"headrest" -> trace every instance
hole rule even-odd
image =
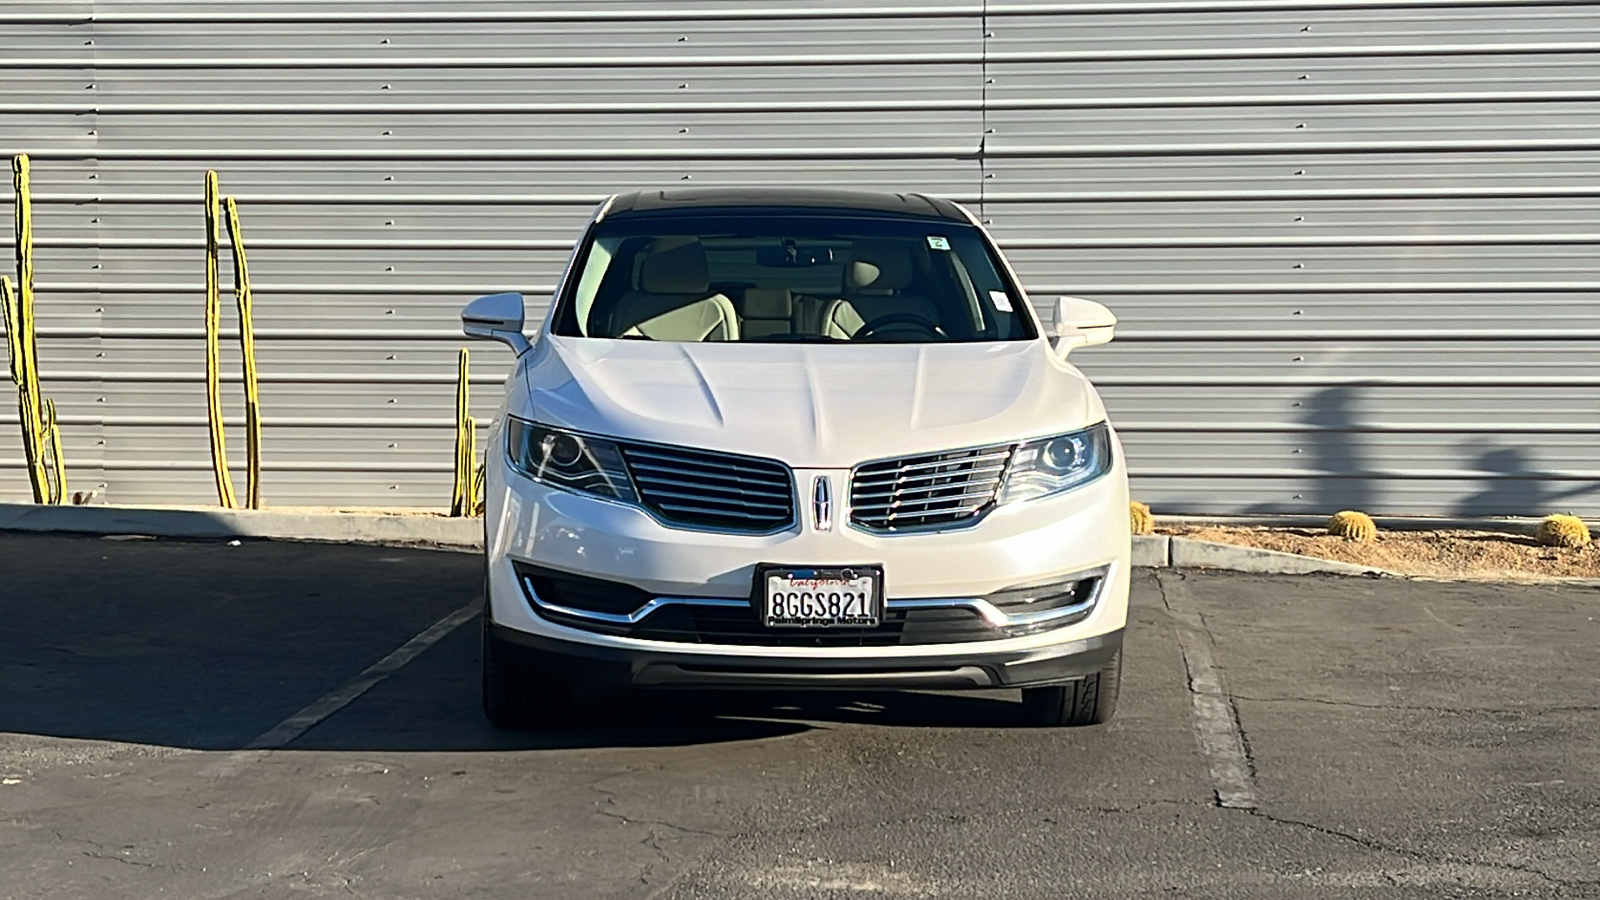
[[[709,289],[709,272],[705,251],[698,238],[691,236],[674,236],[654,239],[646,249],[639,276],[639,290],[650,293],[673,294],[702,294]]]
[[[845,292],[850,293],[862,290],[882,291],[903,290],[912,284],[914,273],[911,252],[904,242],[875,240],[859,240],[854,242],[852,249],[852,261],[845,268]]]
[[[783,289],[747,288],[743,295],[743,314],[746,318],[767,319],[789,319],[793,311],[793,303],[791,291]]]

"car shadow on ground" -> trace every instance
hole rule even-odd
[[[1003,698],[922,694],[856,694],[841,692],[799,692],[775,695],[764,692],[682,691],[653,691],[634,693],[611,692],[592,695],[585,710],[563,722],[539,729],[514,731],[495,728],[482,718],[473,695],[443,716],[394,719],[374,712],[370,705],[355,705],[288,746],[289,750],[503,751],[508,750],[669,747],[770,739],[838,725],[859,724],[923,728],[1003,728],[1023,725],[1019,702]]]
[[[481,560],[476,555],[424,550],[262,541],[111,540],[93,537],[0,533],[0,614],[8,625],[0,631],[0,732],[212,750],[239,749],[318,699],[349,684],[355,676],[437,621],[480,600]],[[490,727],[479,710],[478,622],[474,618],[290,744],[289,750],[490,750],[617,746],[664,746],[771,738],[841,723],[873,723],[909,727],[1006,727],[1021,723],[1015,695],[882,694],[735,692],[595,692],[582,699],[582,716],[571,725],[539,732],[509,732]]]
[[[478,624],[476,620],[463,626],[340,712],[292,743],[290,750],[489,750],[677,746],[774,738],[835,725],[861,723],[901,727],[1007,727],[1023,723],[1016,692],[929,693],[739,690],[620,690],[593,686],[580,692],[572,715],[563,723],[539,730],[512,731],[495,728],[485,720],[480,710]]]

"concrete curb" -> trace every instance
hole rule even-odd
[[[0,531],[47,532],[205,539],[248,538],[433,547],[474,552],[482,549],[483,523],[479,518],[451,518],[435,515],[336,512],[315,510],[229,510],[218,508],[149,508],[106,506],[54,506],[0,503]],[[1142,567],[1208,568],[1266,574],[1331,573],[1345,575],[1388,574],[1367,567],[1267,550],[1160,535],[1133,537],[1132,565]]]
[[[55,506],[24,504],[0,504],[0,531],[59,532],[105,535],[129,534],[181,538],[256,538],[353,543],[432,546],[462,550],[477,550],[482,548],[483,524],[480,518],[450,518],[441,516],[335,512],[311,510],[229,510],[218,508],[148,508],[105,506]]]
[[[1146,567],[1207,568],[1262,574],[1334,574],[1354,576],[1390,575],[1383,570],[1348,563],[1230,544],[1159,535],[1133,537],[1133,565]]]
[[[1390,574],[1376,568],[1277,551],[1177,537],[1171,537],[1170,542],[1170,566],[1177,568],[1214,568],[1245,572],[1273,574],[1305,574],[1320,573],[1361,576]]]
[[[1170,566],[1170,537],[1163,535],[1134,535],[1132,539],[1132,565],[1136,567],[1153,567],[1158,568]]]

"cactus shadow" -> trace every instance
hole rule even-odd
[[[1469,516],[1494,515],[1527,515],[1544,508],[1552,495],[1548,481],[1538,470],[1529,453],[1517,447],[1496,447],[1479,452],[1472,467],[1483,474],[1481,490],[1461,498],[1456,507],[1456,513]],[[1463,455],[1471,452],[1471,447],[1463,446]]]
[[[1568,501],[1600,492],[1600,483],[1584,480],[1563,487],[1565,479],[1540,467],[1531,453],[1519,447],[1493,447],[1478,453],[1474,468],[1484,474],[1482,490],[1463,498],[1454,510],[1460,515],[1477,516],[1515,515],[1540,516],[1559,511]],[[1464,455],[1476,449],[1464,444]]]

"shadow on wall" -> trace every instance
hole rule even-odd
[[[1243,511],[1248,515],[1299,513],[1325,515],[1343,509],[1372,509],[1380,499],[1378,484],[1382,477],[1370,470],[1360,440],[1361,425],[1357,412],[1359,393],[1355,387],[1340,386],[1317,391],[1307,396],[1301,403],[1303,410],[1298,423],[1309,427],[1304,439],[1309,445],[1309,458],[1305,465],[1317,475],[1293,482],[1289,488],[1295,492],[1291,500],[1256,504]]]
[[[1481,452],[1476,459],[1475,468],[1486,474],[1483,488],[1476,493],[1462,498],[1455,509],[1458,514],[1471,515],[1505,515],[1528,514],[1545,508],[1549,485],[1535,469],[1527,453],[1520,448],[1494,448]],[[1461,449],[1464,456],[1474,451],[1470,445],[1463,444]]]
[[[1362,442],[1363,426],[1359,412],[1361,391],[1355,386],[1338,386],[1316,391],[1306,399],[1301,423],[1310,426],[1310,467],[1318,474],[1302,502],[1312,513],[1328,513],[1342,508],[1397,513],[1407,512],[1386,504],[1380,482],[1397,480],[1374,469]],[[1561,510],[1561,504],[1581,496],[1600,493],[1600,484],[1584,480],[1570,487],[1558,488],[1564,478],[1541,469],[1528,451],[1515,447],[1489,447],[1469,442],[1458,446],[1459,457],[1481,475],[1479,489],[1456,500],[1449,512],[1463,516],[1538,516]]]
[[[1313,393],[1306,402],[1302,422],[1311,427],[1311,465],[1325,477],[1316,478],[1308,501],[1316,512],[1352,509],[1364,510],[1372,508],[1377,497],[1375,478],[1369,469],[1361,448],[1358,433],[1360,427],[1356,413],[1358,392],[1352,387],[1333,387]]]
[[[1600,491],[1600,484],[1582,480],[1572,487],[1556,488],[1563,481],[1559,476],[1539,471],[1531,456],[1522,448],[1502,447],[1482,451],[1476,458],[1476,470],[1486,473],[1483,490],[1462,498],[1455,510],[1458,515],[1481,516],[1516,515],[1539,516],[1563,510],[1561,504],[1571,499]],[[1463,457],[1477,449],[1469,444],[1462,444]]]

